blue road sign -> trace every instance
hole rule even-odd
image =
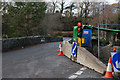
[[[114,69],[114,72],[120,72],[120,53],[115,52],[111,52],[112,61]]]
[[[72,50],[72,54],[74,57],[77,52],[77,43],[73,42]]]

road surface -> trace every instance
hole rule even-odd
[[[40,44],[25,48],[20,48],[22,49],[6,52],[4,52],[2,56],[3,60],[3,67],[2,65],[3,71],[3,78],[72,78],[70,79],[77,78],[99,78],[103,77],[102,75],[81,65],[71,61],[71,60],[64,56],[58,56],[58,51],[57,53],[58,45],[60,43],[56,42],[52,42],[54,43],[48,43]]]

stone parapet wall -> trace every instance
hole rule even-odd
[[[63,38],[61,37],[49,37],[41,36],[43,37],[39,36],[33,36],[35,37],[30,36],[29,37],[25,37],[13,38],[2,39],[2,51],[4,51],[12,49],[19,47],[32,45],[35,44],[44,43],[49,42],[62,41],[63,41]]]

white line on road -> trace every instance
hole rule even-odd
[[[76,75],[80,75],[84,72],[82,71],[80,71],[80,70],[75,73]]]
[[[88,68],[84,67],[83,67],[79,70],[83,70],[82,71]]]
[[[77,77],[78,75],[71,75],[71,76],[67,78],[72,79],[78,78]]]
[[[72,75],[67,78],[70,79],[75,79],[76,78],[83,73],[83,71],[87,69],[86,67],[82,67],[82,68]]]

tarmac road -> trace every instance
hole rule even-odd
[[[79,78],[101,78],[102,76],[102,75],[81,65],[71,61],[71,60],[64,56],[60,56],[56,55],[59,53],[57,51],[59,43],[58,42],[54,42],[52,43],[48,43],[40,44],[33,46],[25,48],[24,48],[17,50],[6,52],[3,53],[2,57],[3,67],[2,65],[3,74],[3,78],[72,78],[70,79]]]

